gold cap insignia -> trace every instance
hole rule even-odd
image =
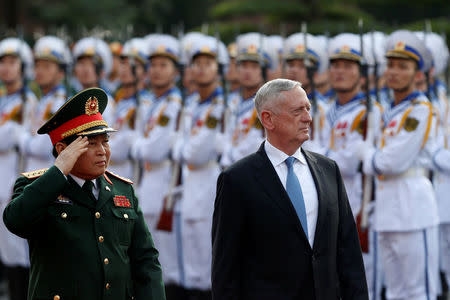
[[[400,41],[398,42],[397,42],[395,46],[395,50],[404,50],[405,48],[405,43]]]
[[[341,51],[344,52],[350,52],[351,48],[347,45],[345,45],[341,47]]]
[[[300,44],[301,45],[297,45],[295,49],[295,53],[301,53],[305,52],[305,48],[304,45]]]
[[[257,54],[257,48],[256,46],[252,44],[253,45],[250,45],[247,49],[247,53],[252,54]]]
[[[165,53],[166,51],[166,47],[163,45],[159,45],[156,50],[157,53]]]
[[[88,115],[94,115],[98,113],[99,112],[98,101],[96,97],[92,96],[86,101],[85,108],[85,114]]]

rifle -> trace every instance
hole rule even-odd
[[[367,207],[372,198],[373,192],[373,176],[362,173],[363,185],[363,190],[361,210],[357,218],[357,227],[360,240],[361,246],[363,252],[369,252],[368,215]],[[373,119],[373,108],[370,96],[368,77],[368,67],[364,57],[363,28],[363,22],[361,18],[358,23],[360,39],[361,61],[361,74],[364,79],[365,77],[365,83],[364,87],[366,96],[366,117],[364,121],[364,130],[363,135],[365,141],[374,144]]]
[[[173,226],[173,219],[176,201],[176,196],[182,192],[182,164],[178,161],[172,160],[172,174],[170,183],[168,191],[163,201],[163,208],[160,214],[159,219],[157,225],[157,230],[172,232]],[[183,134],[184,128],[184,119],[185,93],[184,89],[181,85],[182,106],[178,116],[177,124],[176,128],[177,136]],[[183,50],[181,42],[183,38],[184,33],[184,29],[181,23],[178,34],[179,43],[180,47],[180,57]],[[182,86],[182,81],[184,70],[184,66],[179,62],[180,79],[181,77],[180,83]]]
[[[307,76],[309,81],[311,94],[312,96],[311,102],[313,113],[313,122],[311,128],[311,137],[312,141],[317,141],[320,129],[320,114],[318,105],[316,92],[314,80],[314,76],[318,69],[317,64],[313,62],[309,59],[308,53],[307,34],[307,26],[306,22],[302,22],[301,29],[303,34],[304,44],[304,63],[306,67],[307,71]]]

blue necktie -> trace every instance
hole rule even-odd
[[[308,232],[306,212],[305,204],[302,191],[301,186],[297,177],[294,172],[293,166],[295,159],[294,157],[288,157],[285,161],[288,169],[286,185],[286,190],[288,194],[303,228],[306,235],[308,238]]]

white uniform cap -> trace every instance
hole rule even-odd
[[[146,41],[144,38],[133,38],[129,40],[124,44],[120,57],[131,57],[136,59],[144,65],[147,65],[149,57],[148,53],[148,49]]]
[[[328,67],[328,58],[325,45],[326,41],[322,39],[321,40],[314,36],[310,34],[306,34],[306,44],[307,49],[305,49],[305,35],[302,33],[295,33],[290,36],[286,39],[283,54],[285,60],[298,59],[304,59],[307,52],[308,59],[315,63],[318,68],[318,73],[323,73]]]
[[[70,51],[65,42],[61,39],[57,37],[53,36],[45,36],[38,39],[34,47],[34,55],[35,59],[44,59],[53,61],[59,64],[62,64],[68,66],[70,65],[72,60]]]
[[[425,43],[427,47],[431,52],[433,59],[434,72],[434,76],[436,77],[442,74],[446,69],[448,64],[449,54],[449,50],[445,41],[441,36],[433,32],[426,33],[426,37],[424,39],[424,31],[416,32],[415,33],[421,40],[425,40]]]
[[[282,36],[277,35],[274,35],[270,36],[266,36],[264,46],[265,44],[265,52],[267,55],[268,60],[267,65],[267,67],[273,70],[277,69],[279,66],[281,58],[282,58],[283,48],[284,41]]]
[[[157,56],[163,56],[168,57],[172,59],[176,62],[180,61],[179,60],[180,54],[180,46],[178,40],[174,37],[170,35],[165,35],[160,35],[152,40],[152,43],[148,45],[149,49],[148,53],[150,58]]]
[[[264,49],[265,40],[264,35],[258,33],[248,33],[237,36],[237,61],[253,61],[258,62],[263,65],[265,64],[267,59],[263,57],[265,52]]]
[[[105,76],[108,76],[111,71],[113,62],[112,54],[110,48],[106,42],[98,38],[91,37],[87,37],[78,41],[75,45],[73,49],[73,53],[74,61],[81,57],[86,57],[84,56],[92,57],[96,56],[100,60],[102,67],[103,71],[105,72]]]
[[[180,41],[180,52],[181,50],[180,59],[180,63],[184,65],[185,65],[189,64],[189,54],[194,43],[199,39],[200,39],[205,36],[205,35],[199,32],[189,32],[182,37]]]
[[[328,53],[330,61],[337,59],[343,59],[355,61],[361,64],[362,58],[361,51],[360,38],[358,35],[349,33],[343,33],[336,36],[330,40],[329,44]],[[366,49],[367,49],[367,47],[363,47]]]
[[[229,58],[226,47],[222,42],[214,37],[208,36],[204,36],[198,38],[194,40],[190,48],[189,57],[189,62],[192,63],[193,59],[198,55],[208,55],[217,58],[218,63],[224,65],[229,65]]]
[[[389,58],[398,58],[411,59],[417,62],[420,70],[425,72],[429,66],[428,60],[426,60],[427,50],[422,40],[419,39],[413,32],[406,30],[397,30],[389,35],[386,43],[387,51],[385,56]]]
[[[7,55],[13,55],[18,56],[24,65],[24,76],[30,80],[33,76],[33,68],[34,64],[32,52],[30,47],[23,41],[17,38],[6,38],[0,42],[0,58]]]

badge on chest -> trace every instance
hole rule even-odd
[[[117,207],[131,207],[131,203],[130,203],[129,199],[128,199],[124,196],[117,195],[113,197],[114,205]]]

